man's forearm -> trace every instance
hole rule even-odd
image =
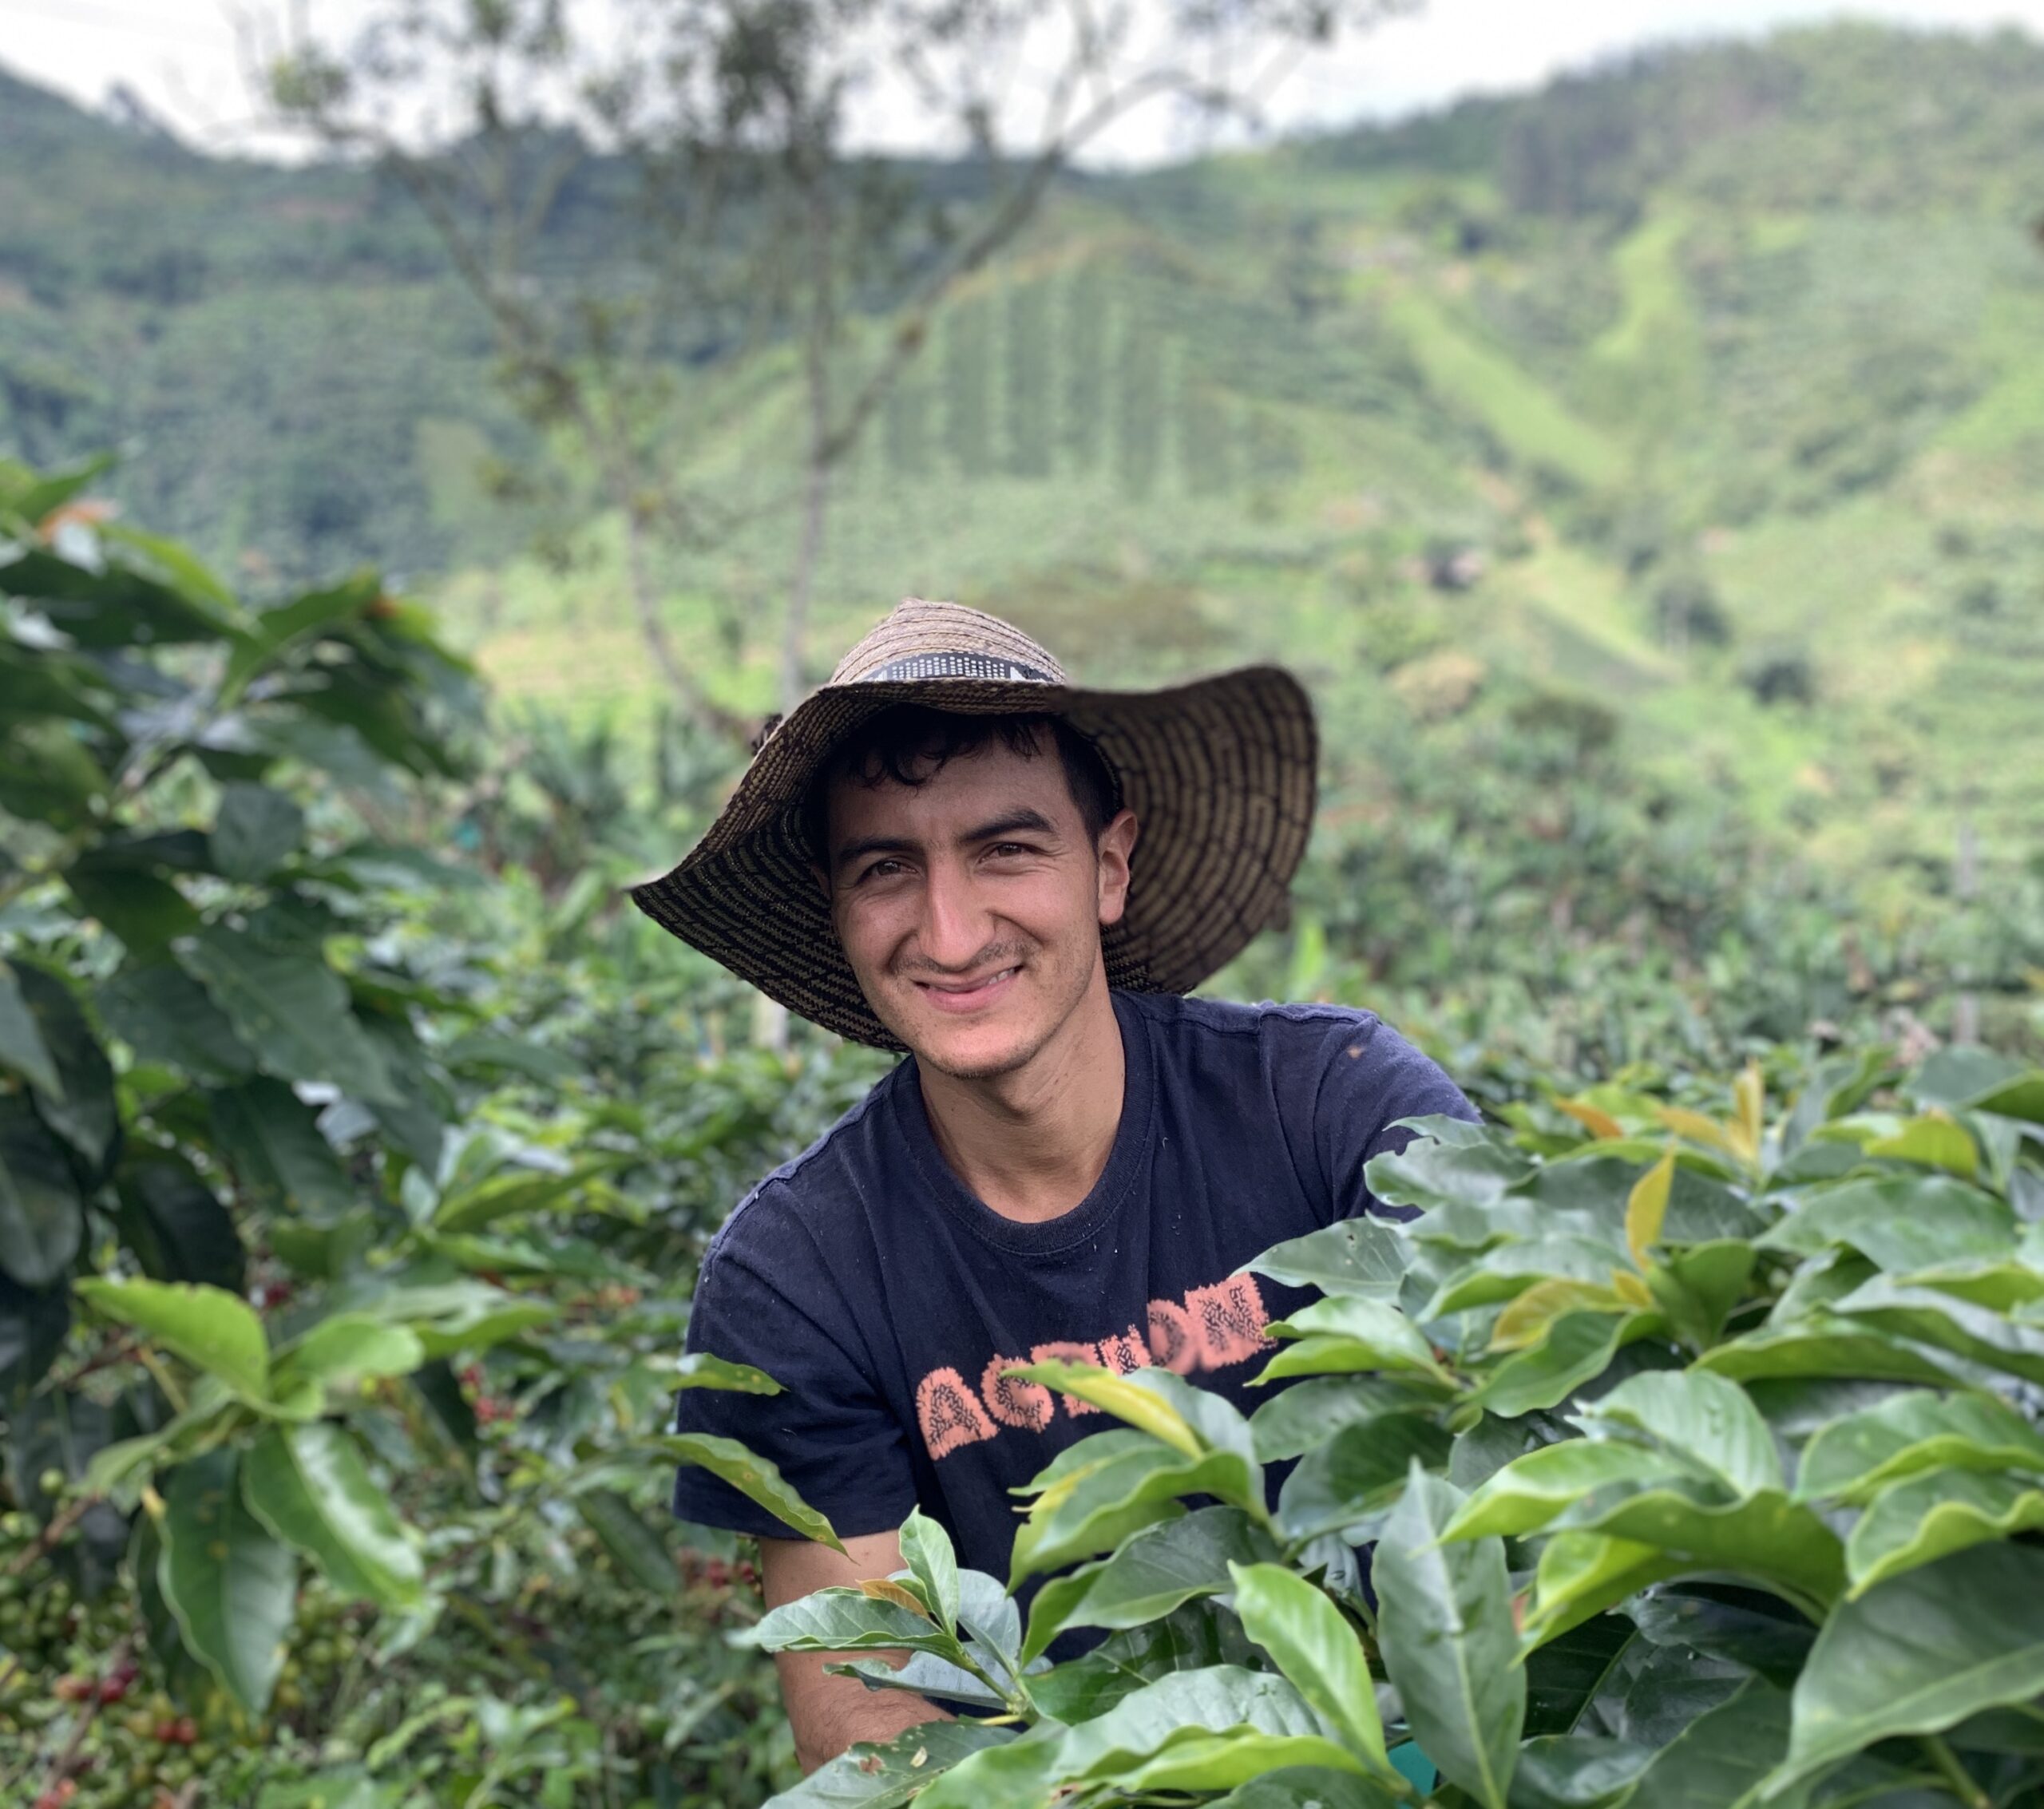
[[[913,1726],[953,1718],[922,1696],[901,1690],[870,1690],[856,1678],[828,1675],[826,1665],[843,1661],[821,1653],[783,1653],[777,1657],[785,1704],[794,1734],[797,1758],[806,1775],[859,1742],[885,1742]],[[865,1654],[898,1665],[905,1653]]]

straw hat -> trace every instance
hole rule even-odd
[[[960,714],[1057,714],[1091,742],[1142,827],[1124,916],[1103,932],[1108,982],[1127,990],[1186,992],[1220,968],[1280,913],[1309,836],[1315,798],[1316,734],[1310,703],[1298,681],[1279,668],[1256,666],[1148,693],[1075,688],[1047,650],[999,618],[952,603],[905,600],[846,655],[826,683],[770,729],[730,801],[700,842],[667,874],[633,888],[632,899],[654,920],[799,1015],[857,1042],[894,1050],[901,1046],[869,1007],[836,937],[801,821],[803,798],[835,746],[868,717],[908,702]]]

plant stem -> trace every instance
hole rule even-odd
[[[1920,1736],[1919,1744],[1955,1795],[1971,1809],[1992,1809],[1991,1799],[1986,1791],[1966,1771],[1947,1743],[1938,1735]]]

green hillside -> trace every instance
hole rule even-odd
[[[2031,223],[2044,212],[2044,45],[1839,27],[1660,56],[1421,121],[1062,190],[1025,244],[957,299],[840,487],[821,584],[814,666],[896,595],[953,595],[1001,608],[1045,634],[1089,677],[1131,680],[1247,656],[1280,656],[1309,673],[1329,708],[1341,795],[1460,721],[1512,711],[1569,712],[1672,790],[1723,797],[1820,857],[1911,886],[1943,874],[1963,817],[1998,858],[2034,855],[2044,813],[2044,273]],[[533,452],[491,390],[487,338],[402,198],[351,171],[287,172],[204,162],[10,85],[0,110],[0,438],[44,461],[103,443],[140,442],[121,481],[136,505],[262,580],[374,556],[427,580],[503,689],[587,708],[642,702],[648,683],[617,573],[613,524],[594,519],[537,559],[519,554],[525,526],[487,497],[486,461]],[[677,637],[730,703],[771,707],[775,614],[791,561],[794,387],[772,358],[691,380],[674,444],[692,481],[749,510],[748,526],[666,573]],[[568,217],[582,255],[602,255],[598,193]]]

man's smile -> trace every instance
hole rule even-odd
[[[912,982],[929,1003],[941,1011],[961,1014],[975,1011],[991,1003],[1004,993],[1022,969],[1020,963],[994,971],[987,976],[965,980],[927,979]]]

